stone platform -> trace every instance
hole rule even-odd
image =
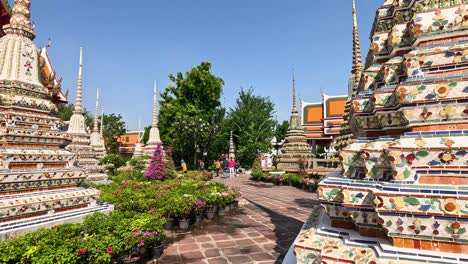
[[[361,236],[358,232],[351,230],[332,227],[330,219],[323,208],[313,212],[305,224],[299,235],[294,243],[296,257],[299,263],[368,263],[372,264],[421,263],[436,263],[441,264],[468,263],[468,255],[434,251],[393,247],[386,239],[380,238],[374,238]]]

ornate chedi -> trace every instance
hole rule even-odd
[[[295,242],[295,253],[300,263],[309,263],[320,260],[327,263],[468,263],[468,161],[468,5],[466,0],[447,0],[393,1],[387,0],[378,11],[371,37],[371,49],[353,102],[349,123],[356,141],[341,150],[340,154],[344,169],[343,173],[332,174],[320,183],[318,193],[323,209],[317,211],[308,224],[313,228],[305,227]]]
[[[142,144],[143,138],[140,133],[141,125],[141,120],[139,120],[138,134],[138,138],[134,148],[133,157],[139,157],[143,156],[143,142]]]
[[[233,133],[231,130],[230,134],[229,149],[229,151],[228,158],[231,159],[235,160],[236,157],[235,152],[235,147],[233,137]]]
[[[286,135],[285,141],[281,147],[281,153],[278,157],[279,161],[277,166],[289,172],[296,172],[300,170],[300,164],[303,159],[307,159],[312,157],[311,148],[307,142],[305,135],[304,130],[301,124],[301,118],[298,112],[297,108],[296,91],[294,73],[293,75],[293,105],[290,120],[289,128]]]
[[[5,36],[0,38],[0,117],[0,192],[0,236],[1,240],[42,227],[50,227],[64,222],[79,221],[84,215],[97,211],[110,210],[109,206],[96,204],[100,193],[96,189],[77,187],[86,177],[86,173],[82,168],[76,167],[77,156],[64,148],[71,140],[68,134],[61,130],[63,123],[57,116],[57,107],[53,102],[61,100],[57,91],[60,86],[46,87],[42,84],[40,64],[40,51],[33,42],[35,34],[30,21],[30,0],[16,0],[9,25],[4,26]]]
[[[82,108],[82,49],[80,49],[80,60],[78,77],[76,101],[73,114],[69,122],[68,133],[71,137],[72,141],[66,148],[72,152],[78,154],[78,166],[83,167],[87,170],[87,181],[98,182],[105,182],[108,177],[104,172],[104,168],[99,163],[99,161],[91,143],[90,137],[83,113]],[[96,120],[94,122],[95,127],[97,127]]]
[[[99,130],[99,124],[98,126],[99,120],[99,90],[97,91],[96,100],[96,106],[94,120],[92,133],[90,135],[90,144],[94,151],[96,159],[103,159],[106,154],[106,150],[104,141],[102,133]],[[102,132],[103,124],[103,117],[104,113],[102,111],[101,120],[101,130]]]
[[[144,151],[145,155],[149,156],[153,156],[153,154],[158,143],[162,143],[160,137],[159,128],[158,130],[157,107],[157,93],[156,80],[154,83],[154,92],[153,107],[152,122],[152,126],[150,130],[149,138]]]

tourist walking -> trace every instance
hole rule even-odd
[[[229,167],[228,161],[226,157],[225,158],[224,156],[222,165],[223,171],[223,178],[229,177],[228,176],[228,165]]]
[[[187,165],[183,159],[182,158],[181,163],[183,173],[187,173]]]
[[[229,177],[232,178],[236,175],[233,174],[235,173],[234,169],[235,167],[235,163],[233,159],[231,158],[228,163],[229,171]]]
[[[238,176],[240,168],[240,162],[237,160],[235,163],[235,170],[236,176]]]
[[[221,166],[221,164],[219,160],[215,160],[215,165],[216,177],[219,177],[219,173]]]

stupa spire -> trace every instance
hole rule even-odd
[[[96,100],[96,104],[95,102],[96,107],[95,108],[95,112],[93,128],[93,132],[95,132],[99,133],[98,119],[99,115],[99,89],[97,89]]]
[[[82,112],[82,48],[80,48],[79,68],[78,74],[77,85],[76,103],[75,104],[74,113],[81,114]]]
[[[153,107],[152,123],[152,127],[154,128],[157,127],[157,85],[155,80],[154,83],[154,90]]]
[[[101,117],[100,132],[101,135],[103,135],[103,124],[104,112],[104,108],[102,108]]]
[[[293,67],[292,78],[293,86],[292,84],[293,91],[292,89],[293,97],[293,104],[292,113],[296,113],[298,112],[297,109],[297,102],[296,93],[295,76],[295,71]]]
[[[357,14],[355,0],[352,0],[352,4],[353,26],[353,61],[352,72],[354,79],[354,83],[353,92],[356,92],[359,84],[362,72],[364,68],[362,62],[362,56],[359,37],[359,33],[357,21]]]
[[[14,6],[12,9],[12,15],[10,19],[10,23],[4,26],[3,28],[6,34],[16,34],[24,36],[32,40],[35,38],[35,34],[34,29],[30,20],[30,10],[31,0],[14,0]]]

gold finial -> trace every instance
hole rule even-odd
[[[354,79],[354,83],[353,92],[356,92],[360,81],[362,72],[363,70],[361,49],[360,44],[358,27],[357,20],[357,14],[355,0],[352,0],[352,4],[353,26],[353,61],[352,72]]]
[[[3,28],[6,34],[16,34],[24,36],[32,40],[35,36],[34,29],[30,20],[30,10],[31,0],[14,0],[14,6],[12,10],[12,15],[10,19],[10,23],[4,26]]]

